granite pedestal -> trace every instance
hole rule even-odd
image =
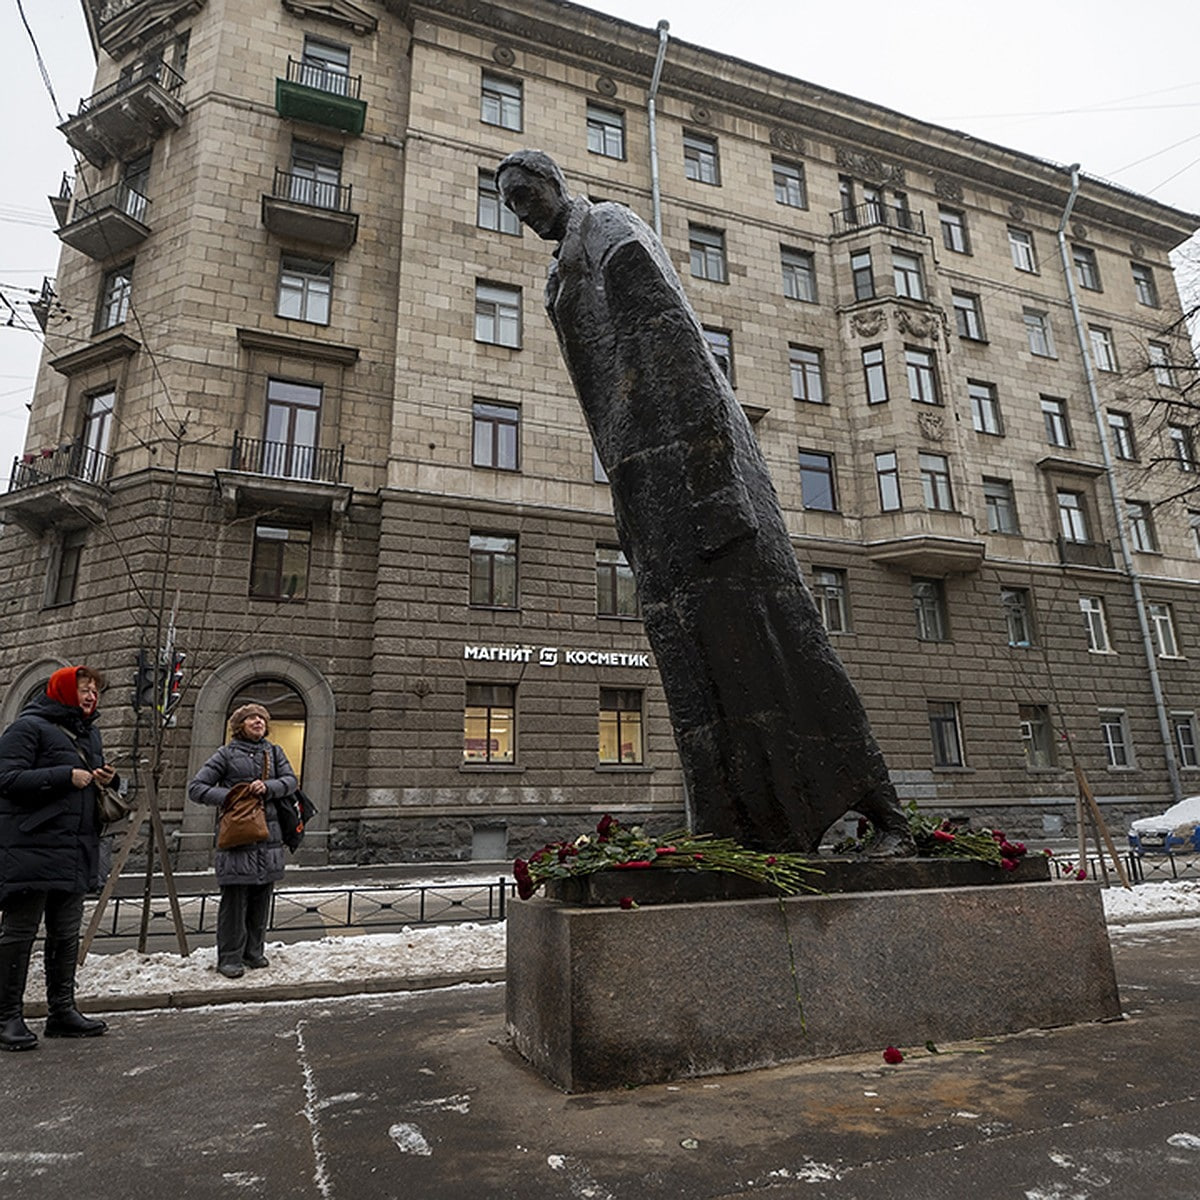
[[[515,1048],[556,1085],[571,1093],[749,1070],[795,1060],[942,1042],[1120,1017],[1120,1005],[1099,888],[1095,884],[1038,882],[655,904],[627,910],[538,899],[513,902],[508,912],[507,1025]]]

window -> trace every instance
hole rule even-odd
[[[130,301],[133,264],[128,263],[104,274],[102,282],[95,332],[99,333],[124,323],[128,315]]]
[[[1196,729],[1194,714],[1188,713],[1171,713],[1171,720],[1180,766],[1186,769],[1200,767],[1200,753],[1198,753]]]
[[[1132,419],[1129,413],[1109,409],[1107,413],[1108,423],[1114,454],[1119,459],[1130,461],[1137,459]]]
[[[1096,653],[1108,653],[1112,651],[1107,624],[1104,602],[1101,597],[1087,596],[1080,596],[1079,605],[1085,621],[1088,651]]]
[[[332,277],[332,263],[287,256],[282,256],[276,316],[324,325],[329,324]]]
[[[516,406],[476,400],[473,404],[473,441],[472,466],[501,470],[514,471],[519,470],[519,447],[520,409]]]
[[[1132,263],[1131,269],[1137,303],[1151,307],[1159,307],[1159,302],[1157,288],[1152,268],[1144,264]]]
[[[294,140],[292,148],[288,193],[288,199],[296,203],[336,211],[341,211],[341,187],[342,153],[339,149]]]
[[[954,511],[948,462],[947,456],[921,452],[918,457],[925,505],[927,509],[938,511]]]
[[[324,389],[317,385],[297,383],[278,379],[268,379],[263,456],[263,473],[271,476],[304,479],[318,478],[317,454],[319,421]]]
[[[516,537],[507,535],[471,532],[469,539],[469,604],[473,607],[515,609],[518,605],[518,542]]]
[[[1136,550],[1144,552],[1158,552],[1158,546],[1150,504],[1142,501],[1126,500],[1126,514],[1130,529],[1131,539]]]
[[[916,402],[934,405],[941,403],[937,387],[934,365],[934,357],[933,352],[909,347],[905,352],[905,359],[910,398]]]
[[[522,236],[522,223],[513,211],[505,206],[500,196],[494,172],[481,169],[478,173],[477,206],[477,223],[479,227],[518,237]]]
[[[828,568],[814,567],[812,572],[814,597],[823,624],[827,632],[834,633],[847,632],[849,628],[846,574],[843,570]]]
[[[1033,238],[1031,233],[1025,230],[1009,227],[1008,234],[1011,255],[1013,264],[1016,269],[1025,272],[1036,273],[1037,267]]]
[[[789,298],[809,302],[817,302],[815,267],[813,255],[807,252],[781,247],[781,260],[784,294]]]
[[[1022,311],[1031,354],[1044,357],[1056,357],[1048,313],[1026,308]]]
[[[683,133],[685,175],[687,179],[718,186],[720,182],[717,141],[713,138],[691,133]]]
[[[1051,446],[1068,447],[1072,445],[1070,428],[1065,400],[1046,396],[1042,396],[1039,401],[1044,420],[1047,441]]]
[[[1087,247],[1073,246],[1072,251],[1072,257],[1077,280],[1080,286],[1085,289],[1095,291],[1102,291],[1096,257],[1094,251]]]
[[[1056,493],[1056,502],[1059,514],[1061,537],[1067,542],[1087,544],[1090,540],[1089,529],[1082,494],[1077,492],[1059,489]]]
[[[484,123],[515,131],[522,131],[522,84],[484,71],[482,75],[480,120]]]
[[[976,431],[992,435],[1003,436],[1003,431],[996,388],[994,384],[978,381],[968,380],[968,393],[971,405],[973,424]]]
[[[64,532],[57,548],[48,582],[46,605],[51,607],[71,604],[75,601],[81,556],[86,540],[86,530],[79,529]]]
[[[1029,590],[1024,588],[1006,587],[1001,589],[1001,602],[1004,612],[1009,646],[1017,647],[1028,647],[1034,644],[1034,633],[1032,599]]]
[[[964,763],[957,704],[949,701],[928,701],[928,715],[933,751],[934,767],[962,767]]]
[[[466,688],[466,702],[464,712],[464,732],[463,763],[496,764],[511,764],[515,762],[515,688],[509,685],[467,683]]]
[[[1150,341],[1148,345],[1148,360],[1153,372],[1155,382],[1161,385],[1171,387],[1175,387],[1175,380],[1170,357],[1169,347],[1164,343]]]
[[[305,86],[343,96],[349,95],[349,79],[350,51],[348,47],[306,35],[303,47],[300,82]]]
[[[1089,338],[1092,349],[1093,360],[1097,370],[1105,372],[1115,372],[1118,368],[1111,330],[1096,326],[1089,326]]]
[[[911,583],[917,638],[922,641],[934,641],[938,642],[947,640],[947,625],[944,591],[942,580],[913,577]]]
[[[623,551],[619,547],[596,546],[597,615],[636,619],[639,615],[639,604],[634,576]]]
[[[1167,428],[1169,441],[1171,445],[1172,454],[1180,470],[1184,472],[1195,472],[1196,464],[1192,432],[1189,427],[1170,423]]]
[[[920,257],[900,251],[893,251],[893,275],[895,294],[899,297],[921,300],[925,299],[924,292]]]
[[[477,281],[475,303],[475,340],[484,343],[519,348],[521,343],[521,290]]]
[[[962,211],[944,206],[939,206],[939,219],[943,243],[946,249],[963,254],[970,253],[965,215]]]
[[[857,301],[875,298],[875,287],[870,250],[863,250],[852,253],[850,259],[854,296]]]
[[[309,528],[260,523],[255,524],[249,593],[252,598],[279,600],[303,600],[306,596],[310,562],[311,532]]]
[[[883,348],[876,346],[865,348],[862,353],[862,357],[868,404],[874,404],[885,402],[889,399]]]
[[[80,464],[80,477],[89,482],[103,482],[106,475],[116,393],[111,388],[87,396],[82,433],[82,460]]]
[[[832,456],[823,453],[801,450],[799,456],[802,502],[804,509],[811,510],[836,511],[837,505],[834,472],[834,464]]]
[[[1147,616],[1156,647],[1157,657],[1174,658],[1180,657],[1179,647],[1174,624],[1172,607],[1166,603],[1147,603]]]
[[[1129,740],[1125,712],[1117,710],[1100,710],[1099,715],[1101,736],[1106,755],[1107,765],[1110,769],[1127,769],[1133,766],[1129,745]]]
[[[1019,720],[1024,753],[1027,768],[1049,768],[1055,765],[1052,726],[1047,705],[1019,705]]]
[[[821,353],[817,350],[793,345],[789,347],[789,361],[793,400],[820,404],[825,402],[825,391],[823,381]]]
[[[1019,527],[1012,484],[1009,480],[984,477],[983,482],[988,531],[1008,534],[1019,534]]]
[[[643,763],[642,708],[642,694],[639,690],[602,688],[600,692],[599,711],[598,761],[603,764],[618,764],[635,765]]]
[[[772,159],[775,201],[779,204],[804,209],[808,207],[804,169],[801,164],[777,159]]]
[[[726,379],[733,383],[732,339],[729,331],[716,329],[705,326],[702,331],[717,365]]]
[[[586,113],[587,135],[588,152],[616,159],[625,159],[625,133],[623,113],[588,103]]]
[[[880,503],[882,511],[895,511],[902,508],[897,457],[894,451],[875,454],[875,467]]]
[[[726,282],[726,262],[724,233],[718,230],[689,224],[690,269],[693,277],[720,282]]]
[[[151,152],[145,152],[123,164],[121,181],[123,185],[120,195],[120,207],[128,216],[143,223],[146,219],[148,183],[151,163]]]
[[[952,301],[958,335],[963,338],[979,341],[985,340],[981,306],[978,295],[962,292],[952,291]]]

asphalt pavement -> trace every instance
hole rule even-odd
[[[0,1196],[23,1200],[255,1197],[325,1200],[666,1200],[829,1198],[833,1200],[1193,1200],[1200,1195],[1200,1086],[1195,1060],[1200,974],[1196,922],[1172,922],[1116,930],[1112,939],[1126,1019],[937,1047],[902,1046],[906,1061],[890,1067],[875,1053],[629,1090],[572,1096],[559,1092],[513,1053],[505,1037],[503,983],[388,994],[113,1013],[108,1036],[86,1041],[44,1040],[35,1052],[0,1055]]]

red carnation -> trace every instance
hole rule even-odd
[[[628,861],[613,864],[614,868],[618,869],[641,868],[648,868],[652,866],[651,862],[647,860],[630,860]]]
[[[601,841],[608,840],[610,832],[617,823],[611,814],[605,814],[598,823],[596,831]]]
[[[774,855],[769,855],[765,861],[767,866],[772,866],[776,864],[777,860]]]
[[[624,896],[619,899],[619,905],[622,910],[631,910],[637,907],[637,905],[633,898],[628,896]]]
[[[955,841],[955,834],[941,829],[933,831],[933,838],[938,841],[948,843]]]
[[[665,847],[658,847],[655,851],[656,855],[665,855],[677,853],[677,849],[673,844]]]
[[[1004,857],[1001,862],[1000,865],[1003,870],[1010,871],[1016,870],[1018,866],[1018,862],[1015,858]]]
[[[889,1045],[883,1052],[883,1058],[885,1062],[891,1065],[897,1065],[904,1061],[904,1056],[901,1051],[894,1046]]]
[[[522,899],[530,899],[537,888],[530,873],[529,864],[524,860],[519,858],[514,861],[513,873],[517,883],[518,896]]]
[[[1087,870],[1081,866],[1075,873],[1075,878],[1081,881],[1087,879]]]

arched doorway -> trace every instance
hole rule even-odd
[[[0,705],[0,729],[6,728],[34,697],[43,693],[50,676],[55,671],[68,664],[60,660],[50,659],[42,659],[23,670],[14,678]]]

